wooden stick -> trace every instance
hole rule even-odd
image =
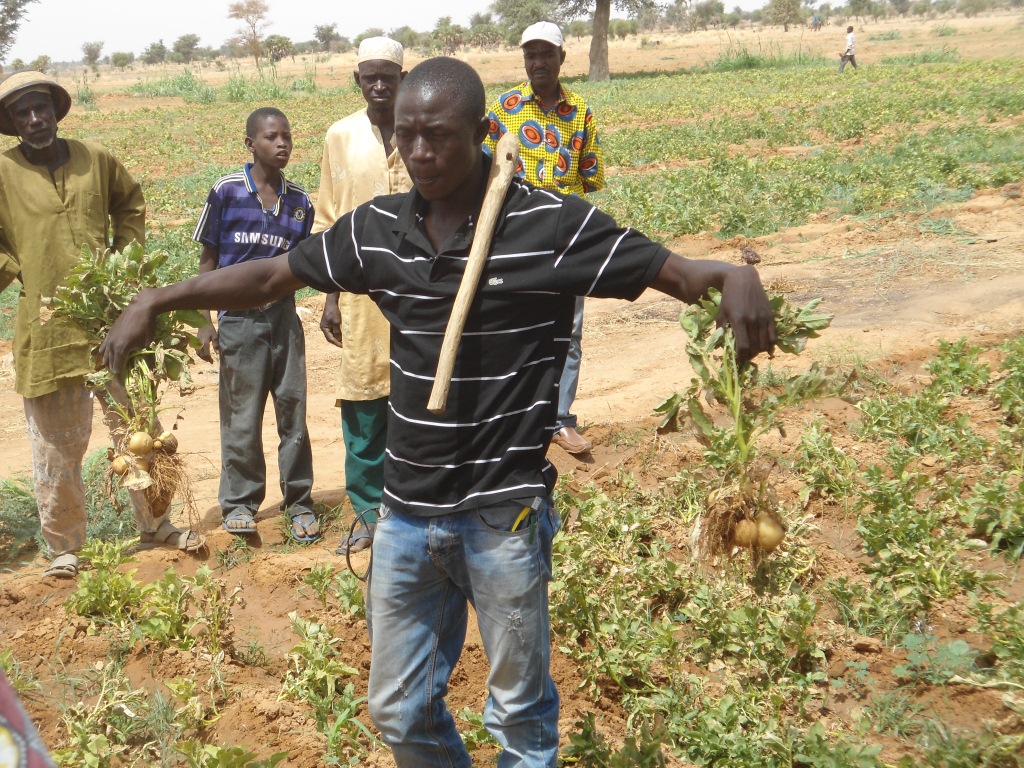
[[[427,408],[431,413],[440,414],[445,411],[458,348],[464,328],[490,249],[496,221],[510,183],[515,174],[519,153],[519,143],[517,133],[508,131],[498,142],[494,153],[483,201],[470,252],[459,288],[456,295],[451,316],[445,332],[437,369]]]

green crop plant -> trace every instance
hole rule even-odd
[[[903,638],[902,645],[906,652],[906,661],[893,667],[893,674],[900,678],[905,678],[914,684],[945,685],[951,678],[968,674],[974,668],[977,652],[963,640],[941,642],[933,636],[921,634],[910,634]]]
[[[854,492],[856,480],[856,462],[837,446],[825,422],[818,417],[802,433],[795,464],[797,469],[802,473],[805,483],[800,492],[800,498],[806,504],[812,496],[844,502],[848,500]]]
[[[932,375],[933,379],[928,386],[928,390],[934,390],[945,396],[956,396],[968,392],[978,392],[983,390],[989,382],[990,372],[989,367],[980,361],[982,349],[962,339],[953,342],[939,341],[939,353],[923,367]]]
[[[686,578],[679,565],[666,556],[672,545],[654,535],[652,511],[627,488],[620,497],[613,498],[593,488],[575,496],[563,485],[556,502],[563,513],[575,516],[574,536],[559,537],[553,546],[556,578],[552,585],[552,629],[564,652],[579,662],[589,694],[596,698],[601,692],[601,677],[615,682],[623,690],[631,691],[656,689],[678,651],[668,616],[686,597]]]
[[[992,672],[997,678],[1013,682],[1024,687],[1024,609],[1021,605],[999,606],[976,599],[971,606],[971,612],[977,623],[973,631],[981,632],[992,642],[989,651],[996,662]]]
[[[154,741],[147,725],[149,698],[143,690],[133,688],[120,665],[107,662],[87,671],[81,690],[76,688],[63,707],[61,720],[70,742],[69,747],[55,751],[54,756],[58,764],[91,768],[110,768],[121,764],[119,756],[134,751],[146,752]]]
[[[708,496],[706,513],[699,520],[695,551],[703,560],[732,550],[735,541],[759,555],[774,550],[781,541],[784,528],[778,517],[776,496],[769,479],[772,462],[757,462],[756,440],[775,427],[779,411],[823,394],[827,379],[815,363],[808,371],[786,378],[777,390],[765,392],[758,403],[749,402],[757,380],[754,366],[739,368],[731,330],[716,325],[722,295],[713,290],[708,298],[686,308],[679,319],[687,337],[686,352],[695,374],[688,389],[665,400],[654,410],[663,415],[662,430],[686,424],[704,447],[705,462],[721,474],[716,487]],[[770,299],[775,318],[779,350],[798,355],[809,341],[830,325],[833,315],[818,312],[819,298],[800,308],[793,307],[780,294]],[[724,407],[727,426],[719,426],[706,405],[711,400]],[[737,535],[746,525],[752,532],[741,540]]]
[[[1019,560],[1024,552],[1024,473],[1020,467],[1012,470],[991,473],[988,479],[978,480],[966,501],[964,521],[980,536],[989,542],[993,551],[1005,553],[1008,559]]]
[[[1011,423],[1018,424],[1024,421],[1024,335],[1007,341],[999,348],[1004,356],[999,368],[1000,376],[991,386],[990,391]]]
[[[312,566],[309,572],[303,578],[303,583],[311,589],[316,597],[320,602],[323,608],[327,608],[328,597],[330,589],[331,583],[335,575],[335,571],[332,565],[325,563],[319,563]]]
[[[24,667],[14,655],[12,650],[0,651],[0,671],[6,678],[15,692],[20,696],[39,690],[43,687],[34,672]]]
[[[345,755],[361,754],[366,750],[360,739],[373,743],[375,739],[367,727],[356,716],[366,699],[356,697],[353,685],[344,679],[357,674],[357,670],[343,662],[338,647],[340,641],[324,623],[305,620],[293,612],[289,614],[292,630],[301,640],[288,653],[288,666],[281,694],[282,698],[305,702],[312,708],[318,729],[328,737],[328,755],[335,761]]]
[[[190,585],[196,610],[196,617],[190,632],[200,636],[205,647],[214,655],[232,647],[234,629],[232,621],[232,608],[238,600],[243,588],[237,585],[229,589],[223,580],[216,578],[208,566],[204,565],[198,568],[193,578],[186,580]]]
[[[632,735],[620,749],[614,751],[597,727],[593,713],[588,713],[574,724],[574,729],[569,735],[570,745],[561,752],[561,765],[585,768],[663,768],[670,765],[662,751],[662,745],[665,735],[663,727],[652,728],[645,723]]]
[[[289,752],[278,752],[265,759],[257,759],[256,754],[241,746],[223,746],[219,747],[194,740],[189,740],[175,747],[176,751],[184,757],[189,768],[273,768],[289,758]]]
[[[862,539],[864,551],[873,558],[864,568],[876,585],[886,584],[893,588],[893,596],[908,614],[924,621],[935,602],[964,590],[987,589],[1000,578],[995,574],[984,574],[966,564],[961,554],[970,546],[957,524],[957,516],[952,501],[955,495],[947,492],[928,475],[911,470],[903,457],[889,468],[871,465],[864,474],[857,504],[859,515],[856,531]]]
[[[460,730],[460,735],[468,751],[473,752],[484,746],[497,746],[497,742],[485,726],[482,714],[474,711],[467,706],[457,713],[458,718],[471,727],[467,729]]]
[[[11,561],[37,546],[40,529],[37,505],[31,480],[20,477],[10,479],[0,479],[0,561]]]
[[[138,623],[139,630],[144,637],[154,640],[162,647],[173,645],[183,649],[189,649],[195,645],[196,639],[190,632],[192,625],[189,613],[196,599],[189,583],[178,576],[173,569],[168,569],[162,578],[151,584],[147,590],[145,605]]]
[[[138,540],[118,540],[106,542],[89,540],[79,553],[81,559],[90,562],[92,568],[79,573],[75,590],[67,600],[67,607],[79,615],[100,622],[126,627],[134,623],[143,607],[143,601],[149,589],[134,578],[137,569],[119,570],[122,565],[135,561],[125,552],[136,544]]]
[[[332,581],[331,592],[337,601],[339,610],[357,619],[366,619],[366,612],[365,595],[362,580],[347,569],[337,571]]]
[[[902,601],[897,599],[893,586],[884,580],[870,583],[854,582],[848,576],[826,580],[825,586],[829,604],[834,608],[839,623],[859,635],[867,637],[878,637],[887,644],[895,643],[901,637],[919,626],[918,616],[908,611]]]

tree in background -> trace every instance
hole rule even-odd
[[[166,61],[168,56],[168,50],[161,40],[150,44],[143,52],[140,57],[144,64],[148,64],[152,65],[162,63]]]
[[[0,0],[0,61],[4,61],[14,43],[19,26],[26,11],[26,6],[36,0]]]
[[[81,49],[83,53],[83,63],[93,69],[95,69],[98,63],[105,43],[101,41],[95,41],[93,42],[87,42],[82,44]]]
[[[797,25],[802,23],[804,18],[800,4],[800,0],[770,0],[766,10],[767,10],[768,19],[770,23],[783,26],[785,32],[788,32],[790,25]]]
[[[173,58],[178,61],[188,63],[195,59],[197,56],[200,37],[196,34],[186,34],[178,38],[173,44],[172,49],[174,54]]]
[[[694,24],[703,30],[707,30],[709,26],[721,23],[724,12],[724,4],[719,0],[702,0],[693,6],[693,18]]]
[[[373,37],[385,36],[384,30],[380,28],[370,28],[355,37],[352,44],[357,47],[365,39]]]
[[[314,30],[314,37],[320,45],[322,51],[327,52],[331,50],[332,44],[339,40],[341,37],[337,31],[337,23],[315,25]]]
[[[631,17],[638,15],[642,9],[656,7],[655,0],[560,0],[558,7],[564,18],[575,18],[590,14],[592,9],[592,33],[588,78],[592,81],[607,81],[610,76],[608,60],[608,37],[611,9],[613,4],[619,10]]]
[[[115,52],[110,55],[110,62],[111,66],[123,71],[133,63],[135,59],[134,53],[130,52]]]
[[[276,62],[282,59],[286,56],[293,55],[294,49],[293,42],[286,36],[275,34],[265,38],[262,43],[264,52],[271,60]]]
[[[957,10],[968,17],[973,17],[990,9],[991,3],[987,0],[959,0],[957,6]]]
[[[563,34],[570,35],[578,40],[591,35],[591,24],[589,20],[579,19],[571,22]]]
[[[403,26],[392,30],[387,36],[398,42],[407,50],[411,50],[421,44],[424,35],[409,26]]]
[[[240,0],[229,5],[228,18],[239,20],[243,25],[239,32],[239,36],[243,44],[250,52],[258,67],[261,54],[261,37],[263,30],[267,27],[266,17],[269,11],[269,5],[262,0]]]
[[[45,55],[41,55],[28,64],[29,69],[45,73],[49,70],[51,63],[50,57]]]
[[[451,16],[445,16],[438,19],[435,28],[430,35],[432,44],[441,50],[444,55],[452,55],[462,47],[466,41],[467,30],[459,24],[453,24]]]
[[[499,26],[503,29],[507,44],[518,46],[524,29],[535,22],[543,20],[559,23],[568,18],[562,15],[558,8],[558,0],[494,0],[489,7],[492,14],[497,17]]]

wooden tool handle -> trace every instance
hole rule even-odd
[[[508,132],[497,142],[486,186],[484,198],[470,252],[445,333],[433,386],[427,407],[431,413],[439,414],[445,411],[458,348],[470,307],[472,303],[488,256],[497,218],[511,180],[515,174],[519,153],[519,142],[516,132]]]

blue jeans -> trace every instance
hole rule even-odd
[[[570,412],[577,393],[582,352],[581,347],[583,327],[584,297],[577,297],[570,343],[565,363],[559,383],[557,428],[568,426],[573,428],[577,427],[577,417]]]
[[[468,604],[473,604],[490,669],[484,724],[503,748],[498,767],[553,768],[557,765],[559,697],[550,672],[550,630],[547,583],[551,580],[551,542],[562,521],[548,499],[540,499],[535,511],[513,531],[513,525],[523,505],[508,503],[436,517],[416,517],[382,506],[375,538],[367,605],[372,654],[368,700],[369,712],[400,768],[472,768],[472,762],[445,702],[449,680],[460,656],[467,632]]]

